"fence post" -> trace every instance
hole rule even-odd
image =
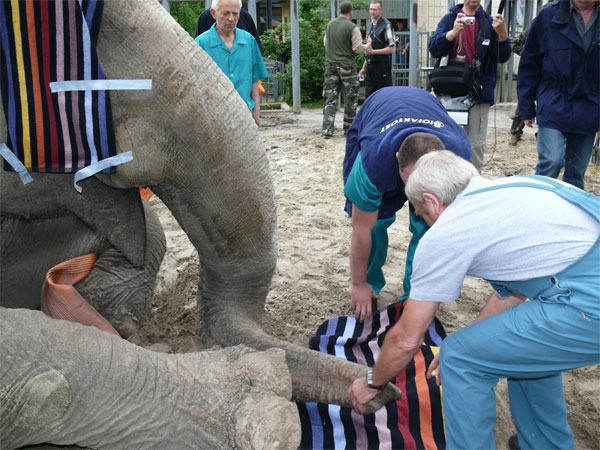
[[[418,68],[419,46],[417,30],[418,14],[418,4],[417,0],[411,0],[410,9],[410,41],[409,50],[409,75],[408,86],[418,86]]]
[[[299,32],[299,13],[298,0],[290,0],[291,26],[291,39],[292,61],[292,84],[293,112],[297,114],[301,114],[301,101],[300,78]]]

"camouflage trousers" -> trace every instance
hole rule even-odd
[[[525,125],[523,120],[521,117],[520,112],[518,106],[517,107],[513,119],[511,127],[511,135],[519,137],[522,137],[523,133],[523,130]]]
[[[341,86],[343,86],[344,92],[344,118],[343,129],[346,134],[356,114],[358,101],[359,81],[357,71],[354,65],[350,66],[336,63],[326,63],[324,75],[323,96],[325,99],[323,114],[322,134],[325,136],[332,136],[334,131],[335,116],[338,104],[338,98]]]

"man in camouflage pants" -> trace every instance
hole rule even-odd
[[[364,53],[367,46],[362,43],[362,38],[359,28],[350,20],[354,14],[351,2],[345,1],[340,6],[340,16],[328,23],[324,39],[326,50],[326,62],[324,76],[323,96],[325,100],[323,115],[322,135],[326,138],[332,137],[334,132],[334,123],[338,102],[338,98],[341,85],[344,89],[344,100],[345,104],[343,129],[346,134],[356,114],[358,98],[359,82],[355,59],[355,53]]]

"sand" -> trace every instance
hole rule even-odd
[[[348,250],[351,228],[350,220],[343,211],[344,202],[341,169],[346,141],[341,130],[342,114],[338,111],[335,137],[326,141],[320,136],[321,110],[304,108],[300,115],[285,111],[263,113],[260,131],[271,165],[278,211],[279,253],[277,268],[265,308],[264,327],[272,335],[304,346],[322,322],[332,317],[349,314],[349,273]],[[168,243],[168,249],[157,280],[152,319],[130,340],[158,351],[193,351],[199,348],[194,337],[196,322],[195,300],[198,276],[198,258],[191,244],[160,200],[155,197],[150,201],[164,225]],[[516,147],[508,146],[510,119],[515,104],[501,104],[490,112],[484,176],[495,177],[533,173],[537,159],[534,129],[526,129],[524,137]],[[600,366],[594,366],[564,373],[564,383],[570,424],[574,431],[576,449],[600,448]],[[398,212],[397,220],[390,230],[390,250],[385,270],[387,283],[380,296],[379,307],[393,303],[402,292],[405,255],[409,239],[407,209]],[[484,281],[469,278],[465,281],[460,300],[442,306],[438,315],[449,333],[472,322],[486,301],[492,289]],[[496,437],[498,448],[506,448],[506,441],[514,430],[509,408],[505,382],[499,382],[498,392]],[[586,177],[586,189],[600,196],[600,166],[590,165]]]

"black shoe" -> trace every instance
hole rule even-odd
[[[512,435],[511,435],[508,440],[508,448],[511,450],[520,450],[519,444],[518,441],[518,437],[516,433]]]
[[[323,133],[322,136],[323,138],[328,139],[332,138],[333,136],[333,134]]]

